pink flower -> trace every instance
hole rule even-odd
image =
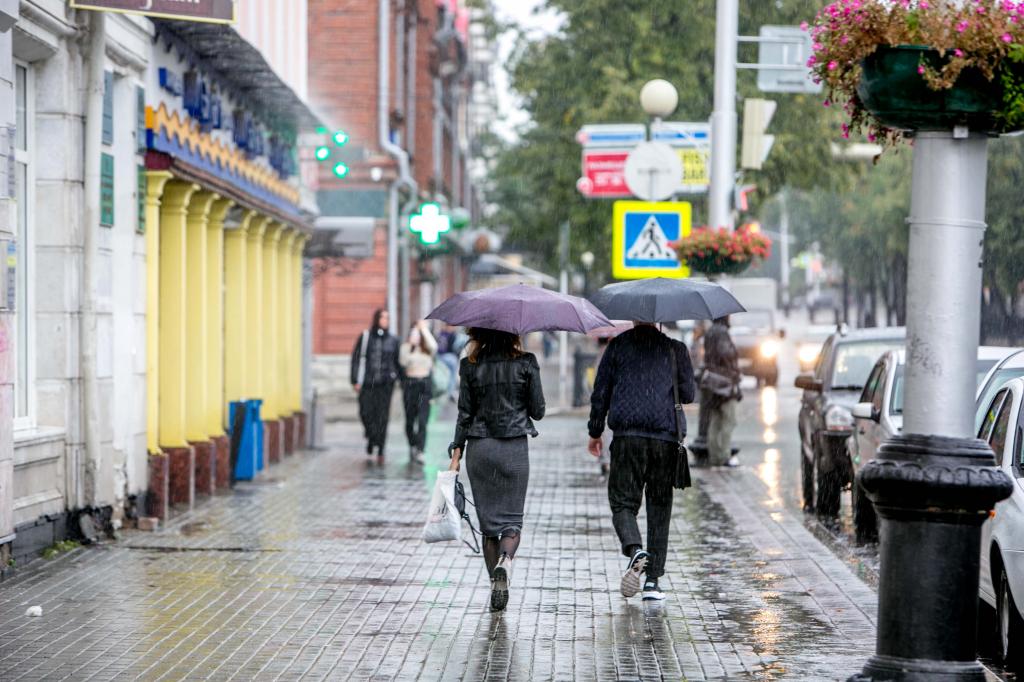
[[[961,49],[957,48],[955,49],[954,50],[954,55],[957,57],[963,57],[964,55],[963,51]]]
[[[1008,33],[1006,33],[1001,36],[1002,41],[1008,43],[1012,42],[1012,36]]]
[[[840,44],[845,45],[849,42],[849,36],[844,34],[840,38]]]
[[[922,9],[927,9],[929,8],[929,4],[927,0],[921,0],[920,4],[919,2],[919,7]]]
[[[837,62],[833,60],[829,62],[827,66],[828,70],[835,70],[838,66]]]
[[[800,23],[800,29],[805,32],[808,30],[808,22],[804,21]]]
[[[918,73],[923,75],[925,72],[925,68],[923,65],[919,65],[917,69],[917,71]]]
[[[826,107],[830,107],[831,105],[831,101],[828,99],[827,99],[823,101],[823,106]]]
[[[969,26],[969,22],[965,21],[962,21],[957,24],[956,28],[957,32],[961,33],[965,31]]]

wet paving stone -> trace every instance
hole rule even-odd
[[[875,593],[809,531],[799,516],[771,503],[771,492],[751,469],[695,472],[696,487],[676,496],[663,604],[622,599],[617,590],[624,563],[612,528],[605,484],[584,450],[584,417],[563,415],[541,422],[542,437],[531,442],[531,477],[522,547],[515,563],[508,611],[491,613],[483,560],[458,544],[425,545],[418,539],[436,470],[448,463],[441,445],[450,439],[450,422],[438,419],[432,425],[427,467],[410,467],[396,424],[392,432],[392,453],[382,466],[362,453],[354,423],[331,426],[329,449],[284,460],[259,481],[242,484],[157,533],[127,532],[121,542],[83,549],[59,559],[27,565],[0,586],[0,680],[497,680],[838,680],[858,670],[874,648]],[[31,604],[43,606],[41,619],[23,615]]]

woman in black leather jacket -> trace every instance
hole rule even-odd
[[[350,378],[353,388],[358,395],[359,414],[363,425],[367,442],[366,453],[372,455],[375,448],[380,459],[384,457],[386,439],[393,389],[399,374],[399,340],[389,332],[389,316],[387,310],[377,309],[374,314],[371,326],[358,337],[352,353]]]
[[[491,607],[500,611],[507,605],[512,561],[520,541],[529,469],[527,436],[538,435],[532,421],[544,418],[545,406],[538,363],[534,355],[523,351],[519,337],[505,332],[475,328],[470,330],[469,355],[460,363],[459,411],[454,440],[449,449],[452,458],[451,469],[458,471],[463,450],[467,453],[467,470],[472,488],[481,533],[484,537],[483,554],[491,581]]]

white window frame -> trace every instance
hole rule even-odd
[[[26,165],[25,183],[26,211],[25,239],[20,249],[24,256],[15,264],[18,271],[15,283],[17,295],[23,287],[25,291],[25,305],[15,308],[15,350],[17,362],[24,360],[27,364],[26,368],[27,384],[25,414],[18,417],[19,388],[17,383],[20,372],[17,365],[15,373],[15,414],[13,429],[19,431],[34,428],[37,414],[35,343],[36,324],[34,298],[32,291],[35,258],[34,221],[36,190],[35,164],[36,160],[35,127],[35,75],[31,64],[15,59],[15,69],[21,68],[25,69],[25,121],[25,143],[27,150],[15,149],[15,163]],[[27,348],[21,348],[17,343],[22,319],[26,325]],[[15,213],[16,236],[20,236],[17,231],[19,216]],[[17,71],[15,71],[15,87],[17,84]],[[19,211],[20,207],[15,206],[15,211]]]

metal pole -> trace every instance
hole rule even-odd
[[[403,230],[400,240],[400,261],[399,266],[400,280],[399,285],[401,293],[400,318],[398,333],[403,340],[411,327],[410,315],[411,302],[410,251],[410,245],[407,231]]]
[[[780,220],[780,267],[781,289],[781,300],[784,312],[789,317],[790,295],[789,289],[790,267],[789,244],[789,215],[787,198],[785,188],[780,193],[780,209],[781,213]]]
[[[398,320],[398,316],[399,252],[400,248],[399,241],[399,196],[398,181],[394,181],[389,188],[389,198],[387,232],[387,255],[386,284],[387,288],[386,297],[386,305],[391,323],[395,324]]]
[[[738,18],[738,0],[717,0],[715,54],[714,108],[711,118],[711,167],[708,199],[710,228],[733,227],[731,203],[736,167],[737,116],[735,107]]]
[[[568,362],[569,358],[568,347],[568,332],[559,332],[559,405],[564,408],[568,406]],[[570,224],[567,220],[560,227],[559,251],[560,257],[560,272],[559,285],[561,294],[568,294],[569,285],[568,280],[570,233]]]
[[[981,288],[981,246],[984,233],[987,137],[962,133],[919,132],[915,139],[909,245],[906,391],[903,433],[884,443],[877,457],[862,469],[857,479],[873,502],[881,521],[879,607],[876,652],[856,680],[985,680],[984,670],[975,658],[981,527],[996,502],[1009,496],[1013,483],[997,468],[988,444],[973,438],[975,370],[979,330],[978,294]]]

